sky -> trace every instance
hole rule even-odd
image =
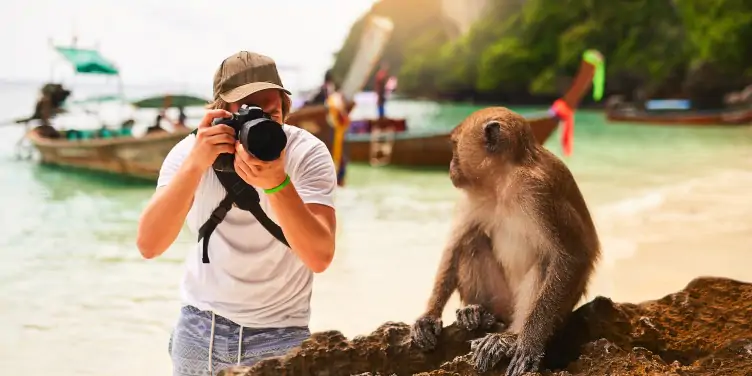
[[[51,40],[58,44],[70,44],[75,33],[80,47],[98,47],[101,53],[119,66],[124,85],[150,85],[162,83],[200,85],[210,88],[214,72],[224,58],[240,50],[247,50],[265,54],[277,60],[284,85],[308,87],[321,84],[325,70],[333,64],[333,55],[341,46],[352,24],[371,7],[375,0],[227,0],[221,1],[179,0],[28,0],[14,7],[5,7],[0,16],[3,31],[0,35],[0,81],[41,81],[72,75],[72,71],[49,45]],[[86,77],[87,83],[96,77]]]

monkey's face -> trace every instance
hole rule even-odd
[[[42,95],[48,98],[50,102],[53,106],[55,108],[59,107],[70,95],[71,91],[67,90],[60,84],[45,84],[42,90]]]
[[[491,107],[474,112],[452,131],[450,138],[453,150],[453,156],[450,166],[450,178],[454,186],[458,188],[468,188],[474,186],[482,186],[491,179],[497,177],[500,169],[506,164],[515,162],[529,150],[533,139],[531,130],[523,117],[503,107]]]
[[[52,101],[55,107],[58,107],[68,98],[71,93],[70,91],[60,87],[60,89],[53,94],[52,97]]]

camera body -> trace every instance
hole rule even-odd
[[[270,115],[264,112],[260,107],[252,105],[243,105],[237,113],[233,113],[230,118],[215,118],[212,125],[225,124],[235,129],[235,137],[243,146],[246,152],[263,161],[272,161],[278,159],[287,143],[287,137],[283,129],[282,125],[271,119]],[[222,172],[235,172],[234,165],[235,154],[221,153],[213,163],[214,170]]]

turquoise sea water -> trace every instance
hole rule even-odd
[[[8,373],[79,375],[170,374],[167,340],[179,307],[177,286],[181,276],[183,258],[195,239],[186,231],[162,258],[141,260],[134,243],[136,222],[154,186],[36,165],[13,157],[14,144],[21,135],[20,128],[0,126],[0,291],[0,368]],[[752,280],[748,266],[752,258],[752,128],[688,128],[607,124],[599,111],[579,111],[576,120],[574,156],[566,158],[594,214],[604,246],[604,258],[591,292],[631,301],[656,298],[680,288],[696,275],[709,274]],[[337,253],[332,267],[315,278],[311,330],[339,329],[349,336],[369,332],[386,320],[411,322],[424,308],[457,195],[444,171],[423,171],[350,165],[347,187],[337,192],[338,220]],[[409,128],[421,131],[451,128],[478,106],[402,100],[388,103],[387,114],[406,117]],[[0,88],[0,120],[26,114],[32,108],[37,86],[5,85]],[[352,115],[369,117],[376,113],[373,104],[361,103]],[[557,132],[545,145],[560,155]],[[446,309],[445,322],[451,322],[456,300]],[[530,115],[546,108],[514,108]],[[145,92],[155,88],[128,89]]]

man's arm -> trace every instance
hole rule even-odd
[[[144,210],[139,221],[136,242],[140,252],[144,258],[150,259],[161,255],[176,239],[183,225],[188,212],[192,204],[195,191],[200,181],[203,171],[194,164],[187,161],[191,146],[190,139],[186,138],[176,145],[168,154],[161,168],[156,191]]]
[[[189,135],[174,146],[165,159],[161,168],[157,185],[158,189],[145,209],[139,221],[137,237],[137,245],[143,257],[149,259],[160,255],[174,242],[180,231],[192,204],[195,192],[203,174],[220,153],[234,153],[234,130],[226,125],[211,126],[212,119],[219,117],[226,117],[231,114],[224,110],[208,110],[200,123],[196,136]]]
[[[336,185],[336,174],[331,156],[323,143],[316,146],[306,155],[298,168],[298,178],[295,183],[291,182],[281,190],[268,195],[272,207],[291,248],[313,272],[320,273],[327,269],[333,258],[335,246],[336,217],[333,205],[333,196]]]

